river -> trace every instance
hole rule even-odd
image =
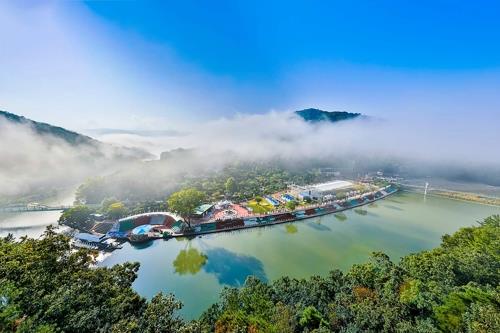
[[[9,233],[18,238],[22,236],[28,236],[34,238],[41,236],[48,225],[58,226],[57,222],[62,211],[31,211],[33,212],[11,213],[0,213],[0,237],[7,236]]]
[[[224,233],[207,235],[189,240],[183,239],[157,240],[138,246],[127,243],[102,262],[103,267],[127,261],[141,262],[138,279],[134,283],[134,288],[142,295],[149,298],[160,291],[173,294],[185,304],[180,313],[186,318],[194,318],[216,300],[223,286],[241,286],[248,275],[254,275],[265,281],[270,281],[285,275],[299,278],[327,274],[329,270],[336,268],[346,271],[352,264],[364,262],[372,251],[384,251],[395,261],[406,254],[432,248],[439,244],[441,235],[453,232],[463,226],[468,226],[492,214],[500,214],[500,208],[436,197],[426,197],[414,193],[402,192],[360,209],[281,225]]]

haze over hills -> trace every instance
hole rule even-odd
[[[152,157],[150,153],[142,149],[125,147],[101,142],[90,137],[59,127],[36,121],[5,111],[0,111],[0,132],[2,136],[0,168],[0,203],[5,203],[30,200],[43,200],[57,192],[64,191],[80,183],[88,177],[114,172],[120,168],[133,164]]]
[[[96,144],[97,141],[87,136],[65,129],[61,127],[54,126],[46,123],[34,121],[30,119],[5,111],[0,110],[0,117],[2,117],[6,120],[13,123],[30,126],[37,134],[44,135],[51,135],[62,139],[68,143],[76,145],[79,144]]]
[[[107,156],[114,158],[128,158],[141,159],[150,158],[153,156],[145,151],[140,149],[134,148],[114,146],[104,143],[85,135],[56,126],[42,122],[35,121],[9,112],[0,110],[0,119],[3,119],[12,124],[27,126],[36,134],[42,136],[50,136],[64,141],[64,142],[73,146],[84,145],[98,149],[107,148],[113,156]],[[97,149],[95,153],[99,153]]]
[[[187,173],[197,174],[220,168],[235,161],[260,162],[287,161],[287,165],[294,165],[298,163],[321,164],[347,170],[354,176],[373,170],[383,170],[389,173],[397,173],[406,177],[422,177],[435,176],[447,179],[498,185],[500,181],[498,168],[488,165],[480,165],[481,173],[477,173],[478,165],[452,164],[429,158],[421,159],[413,153],[421,148],[407,137],[404,149],[400,152],[392,145],[395,127],[388,122],[365,122],[369,117],[356,113],[309,108],[293,112],[276,112],[241,116],[191,124],[187,132],[175,132],[159,129],[145,131],[133,130],[107,130],[96,139],[59,127],[35,121],[4,111],[0,111],[0,128],[3,138],[0,152],[5,158],[0,163],[0,185],[0,196],[15,198],[30,193],[46,193],[48,189],[76,186],[88,177],[108,176],[108,184],[117,189],[111,194],[129,193],[146,194],[158,184],[166,184],[174,181],[176,174]],[[155,159],[147,151],[155,154],[161,160],[141,163],[145,159]]]

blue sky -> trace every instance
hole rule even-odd
[[[472,115],[482,114],[488,122],[499,121],[500,51],[500,5],[497,1],[233,1],[23,1],[19,2],[0,2],[0,69],[4,74],[0,79],[0,108],[41,120],[77,129],[104,127],[143,128],[170,128],[187,121],[201,121],[243,114],[292,110],[308,107],[359,112],[380,117],[403,117],[417,114],[428,119],[446,118],[466,124]]]
[[[134,1],[91,1],[86,4],[95,14],[126,30],[132,31],[153,42],[166,44],[175,49],[179,56],[212,72],[243,78],[264,78],[278,73],[297,63],[313,60],[334,61],[411,69],[455,70],[500,67],[500,23],[498,18],[500,7],[499,2],[465,1],[248,1],[175,1],[170,2]]]

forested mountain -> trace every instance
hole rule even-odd
[[[23,125],[27,126],[37,134],[43,136],[48,136],[62,140],[66,143],[75,146],[83,145],[88,147],[103,148],[111,149],[115,157],[122,156],[135,157],[139,159],[152,156],[145,151],[135,148],[119,147],[108,145],[85,135],[65,129],[61,127],[55,126],[45,123],[36,121],[8,112],[0,110],[0,120],[3,119],[12,124]]]
[[[315,123],[323,121],[330,122],[337,122],[357,118],[362,115],[359,113],[351,113],[343,111],[325,111],[313,108],[309,108],[304,110],[294,111],[297,115],[306,121]]]
[[[149,301],[138,295],[131,287],[139,269],[139,263],[127,263],[108,268],[94,268],[90,250],[72,251],[68,238],[49,229],[41,239],[22,239],[19,243],[8,237],[0,239],[0,332],[142,332],[216,332],[220,333],[245,332],[273,332],[277,333],[302,332],[500,332],[500,253],[500,216],[491,216],[475,226],[460,229],[456,234],[443,236],[441,245],[435,249],[405,256],[398,262],[392,262],[384,253],[374,253],[368,262],[352,266],[347,272],[332,270],[328,276],[314,276],[308,279],[281,278],[269,284],[250,277],[242,288],[227,288],[222,291],[219,301],[204,312],[198,320],[190,322],[183,321],[176,312],[183,306],[171,295],[158,294]]]
[[[44,123],[38,122],[4,111],[0,111],[0,136],[3,143],[0,147],[0,155],[2,156],[0,178],[0,205],[6,205],[50,200],[91,176],[109,174],[120,168],[137,163],[153,156],[144,150],[113,145],[104,143],[84,135],[59,127]]]
[[[91,138],[63,128],[55,126],[45,123],[34,121],[30,119],[15,114],[0,110],[0,117],[12,123],[27,125],[31,127],[37,134],[44,135],[51,135],[62,139],[68,143],[75,145],[80,144],[97,144],[98,141]]]

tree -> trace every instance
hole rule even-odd
[[[127,209],[122,202],[115,202],[110,204],[107,210],[107,215],[112,219],[118,219],[126,215],[127,211]]]
[[[287,209],[291,210],[292,211],[296,209],[297,205],[296,201],[292,200],[290,202],[289,200],[286,204]]]
[[[0,311],[3,323],[18,315],[19,320],[14,321],[12,329],[5,331],[30,332],[101,332],[107,331],[121,320],[127,320],[141,317],[146,301],[132,289],[132,283],[136,278],[139,265],[128,263],[110,268],[94,268],[93,258],[89,250],[81,250],[75,251],[71,248],[68,237],[55,233],[53,229],[48,229],[41,239],[24,238],[19,243],[0,237],[0,293],[7,298],[7,307],[0,306]]]
[[[174,193],[169,197],[167,201],[169,209],[173,212],[181,216],[191,229],[191,217],[194,213],[196,208],[202,204],[205,199],[205,195],[204,193],[193,188],[187,188]]]
[[[327,326],[327,323],[322,317],[321,313],[313,306],[307,306],[303,311],[300,318],[299,323],[301,327],[310,329],[314,329],[318,328],[323,325]]]
[[[111,198],[106,198],[102,200],[101,205],[101,209],[99,210],[103,213],[107,213],[108,210],[111,205],[111,204],[115,203],[120,202],[120,201],[113,197],[109,197]]]
[[[235,181],[233,177],[228,177],[225,183],[225,187],[226,193],[230,194],[232,195],[236,190],[236,185]]]
[[[139,331],[147,333],[180,332],[184,325],[184,321],[177,315],[175,313],[182,308],[182,303],[176,300],[174,296],[170,294],[164,296],[161,292],[154,296],[151,300],[143,314]]]
[[[67,225],[73,228],[81,230],[85,230],[89,229],[93,224],[90,214],[94,213],[94,210],[88,207],[83,205],[79,205],[66,210],[62,213],[59,219],[59,224]]]

